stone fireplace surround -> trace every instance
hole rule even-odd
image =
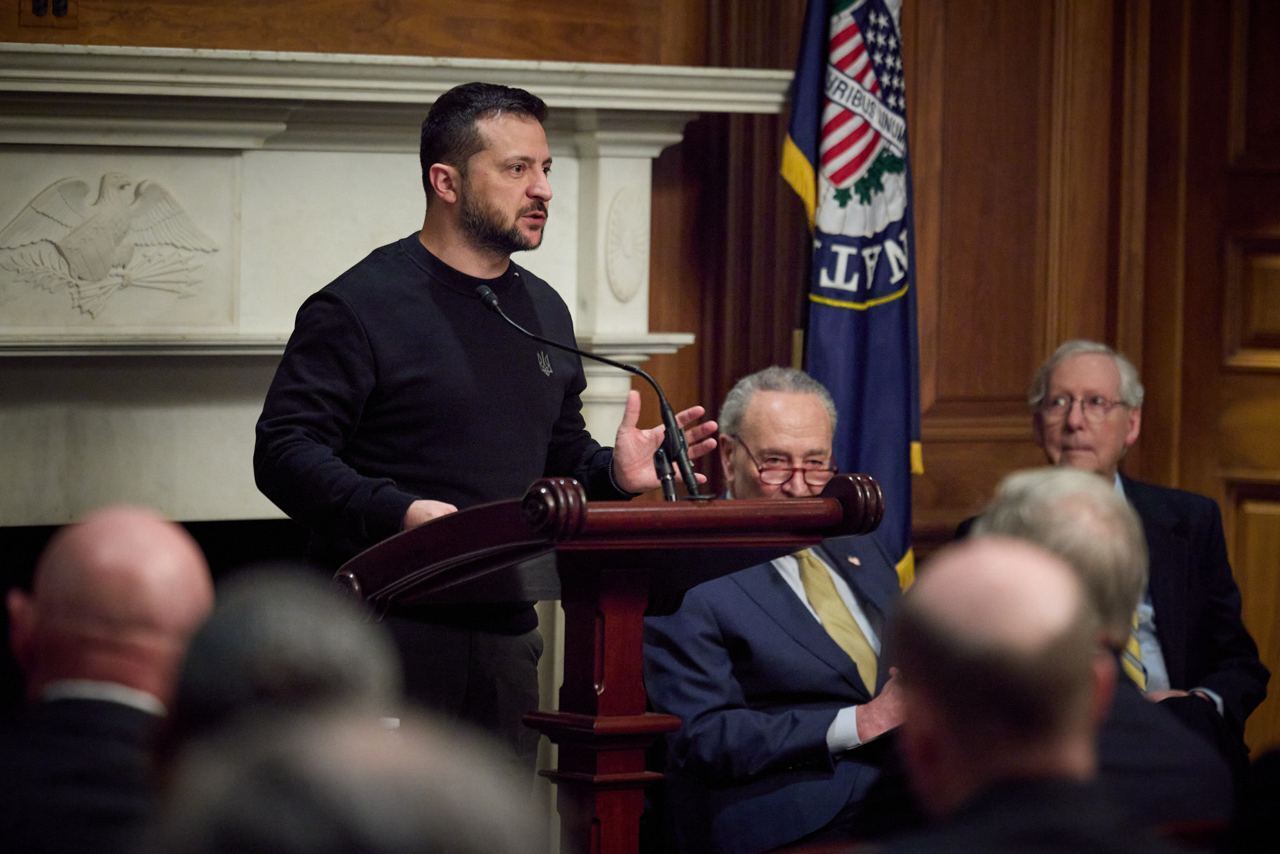
[[[549,102],[554,197],[545,245],[518,260],[554,284],[574,312],[580,345],[632,362],[691,343],[692,334],[648,332],[651,163],[665,147],[680,142],[685,123],[703,112],[776,113],[782,110],[790,73],[759,70],[323,54],[43,45],[0,43],[0,407],[0,464],[8,485],[0,493],[0,526],[62,524],[98,505],[124,500],[149,505],[185,521],[277,518],[280,514],[252,485],[253,428],[269,378],[302,299],[376,247],[418,229],[423,214],[417,151],[419,122],[435,96],[459,83],[480,79],[526,87]],[[159,203],[179,226],[131,252],[94,245],[64,253],[77,222],[91,215],[136,216]],[[630,381],[610,368],[587,366],[586,419],[594,434],[610,440]],[[30,225],[31,209],[76,208],[59,226]],[[125,185],[120,199],[107,186],[123,175]]]

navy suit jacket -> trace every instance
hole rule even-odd
[[[1203,686],[1223,697],[1224,717],[1238,737],[1242,736],[1246,718],[1265,697],[1269,673],[1258,657],[1257,648],[1241,619],[1241,598],[1229,564],[1219,510],[1214,500],[1189,492],[1144,483],[1121,476],[1125,495],[1142,520],[1149,550],[1149,592],[1154,610],[1158,638],[1172,688],[1185,690]]]
[[[152,803],[151,736],[160,719],[132,707],[100,700],[66,699],[36,704],[0,736],[0,848],[37,854],[90,851],[105,854],[123,854],[135,850],[137,834],[149,816]]]
[[[825,736],[840,707],[867,703],[887,677],[887,667],[879,667],[878,686],[865,686],[851,660],[835,643],[770,563],[765,563],[693,587],[675,614],[645,620],[645,676],[650,699],[655,710],[680,717],[684,726],[668,739],[667,822],[678,850],[757,851],[785,845],[823,827],[847,806],[860,800],[876,776],[875,743],[832,757]],[[825,560],[847,580],[879,635],[900,593],[892,560],[873,536],[830,539],[819,547]]]
[[[1150,835],[1129,821],[1101,786],[1066,780],[1025,778],[997,781],[976,795],[946,819],[925,830],[891,840],[880,850],[888,854],[951,854],[955,852],[980,852],[994,854],[1168,854],[1183,850]]]

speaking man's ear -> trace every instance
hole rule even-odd
[[[427,177],[428,182],[436,197],[447,204],[456,204],[460,198],[462,178],[460,170],[456,167],[443,163],[434,163],[428,168]]]

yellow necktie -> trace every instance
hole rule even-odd
[[[1138,636],[1139,621],[1136,609],[1131,621],[1131,630],[1120,660],[1121,667],[1125,674],[1141,691],[1145,691],[1147,686],[1147,674],[1146,669],[1141,659],[1141,648]]]
[[[809,603],[816,613],[823,627],[837,644],[853,661],[868,691],[875,693],[877,673],[877,657],[867,638],[840,597],[826,565],[809,548],[794,554],[799,566],[802,585]]]

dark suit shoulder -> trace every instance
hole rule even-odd
[[[872,560],[892,570],[895,564],[893,557],[875,534],[862,534],[828,538],[822,542],[821,547],[831,554],[839,557],[856,556],[865,561]]]
[[[1082,851],[1122,854],[1169,852],[1176,850],[1132,824],[1098,785],[1059,780],[1022,779],[997,782],[965,804],[955,814],[928,829],[889,841],[884,850],[893,854],[968,851],[1053,854],[1075,854]]]
[[[1099,780],[1134,820],[1153,827],[1194,822],[1220,823],[1229,820],[1232,809],[1232,779],[1226,762],[1203,737],[1191,731],[1160,704],[1149,702],[1126,678],[1118,677],[1113,702],[1099,732]]]
[[[1121,480],[1125,496],[1138,510],[1141,515],[1145,511],[1162,509],[1180,517],[1198,517],[1218,514],[1218,505],[1212,498],[1198,493],[1171,487],[1161,486],[1131,479],[1122,475]]]
[[[0,801],[0,838],[10,851],[90,851],[108,853],[134,851],[135,835],[145,822],[152,803],[150,737],[158,718],[138,710],[117,704],[91,700],[63,700],[42,704],[0,739],[0,773],[7,789]]]

